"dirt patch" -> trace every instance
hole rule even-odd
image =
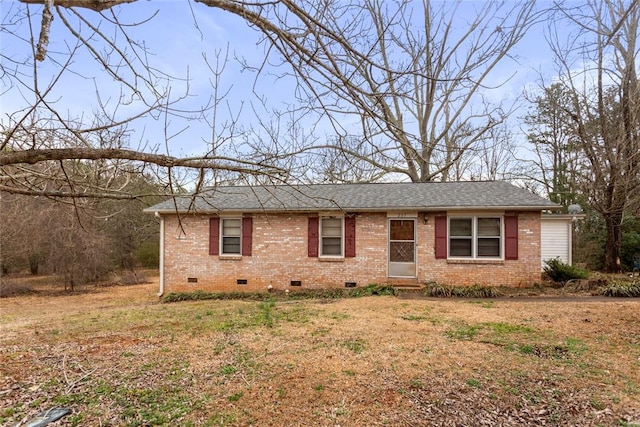
[[[161,304],[156,296],[157,283],[100,288],[90,293],[48,297],[28,295],[0,300],[0,425],[11,425],[52,406],[69,407],[73,413],[53,425],[344,425],[444,425],[640,425],[640,324],[638,300],[600,302],[579,296],[560,303],[557,299],[433,300],[377,296],[333,301],[332,305],[318,301],[207,301]]]

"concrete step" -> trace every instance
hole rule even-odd
[[[392,286],[399,289],[423,289],[424,287],[424,285],[420,284],[398,284],[392,283]]]

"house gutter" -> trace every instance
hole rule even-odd
[[[154,213],[171,214],[214,215],[236,213],[268,214],[273,213],[316,213],[320,211],[325,212],[356,212],[375,213],[411,211],[417,212],[434,213],[446,211],[492,211],[496,210],[515,211],[543,211],[557,209],[561,207],[558,205],[534,206],[510,206],[441,206],[433,207],[417,206],[413,207],[409,206],[384,207],[368,208],[346,208],[325,207],[292,209],[238,208],[220,209],[213,211],[205,211],[181,209],[165,210]]]
[[[157,210],[154,214],[160,221],[159,249],[159,290],[157,294],[158,297],[162,297],[164,293],[164,236],[165,232],[164,228],[164,219]]]

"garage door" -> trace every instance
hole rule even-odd
[[[546,219],[543,217],[541,224],[541,259],[544,266],[544,260],[558,258],[564,263],[571,264],[571,222],[566,220],[552,219]]]

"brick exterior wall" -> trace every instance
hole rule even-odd
[[[456,261],[434,258],[434,215],[419,214],[416,219],[417,279],[396,279],[387,277],[388,219],[386,213],[359,213],[356,220],[356,257],[331,261],[307,256],[308,214],[293,214],[253,215],[252,256],[234,257],[209,255],[209,216],[189,215],[179,219],[176,215],[165,216],[164,268],[165,292],[204,290],[211,291],[264,291],[270,284],[274,289],[343,288],[346,282],[356,282],[358,287],[374,283],[422,283],[432,280],[442,284],[459,285],[529,286],[541,280],[540,261],[540,212],[520,212],[518,224],[519,259],[511,261]],[[302,287],[290,287],[291,281],[301,281]],[[238,285],[238,279],[247,280],[246,284]]]

